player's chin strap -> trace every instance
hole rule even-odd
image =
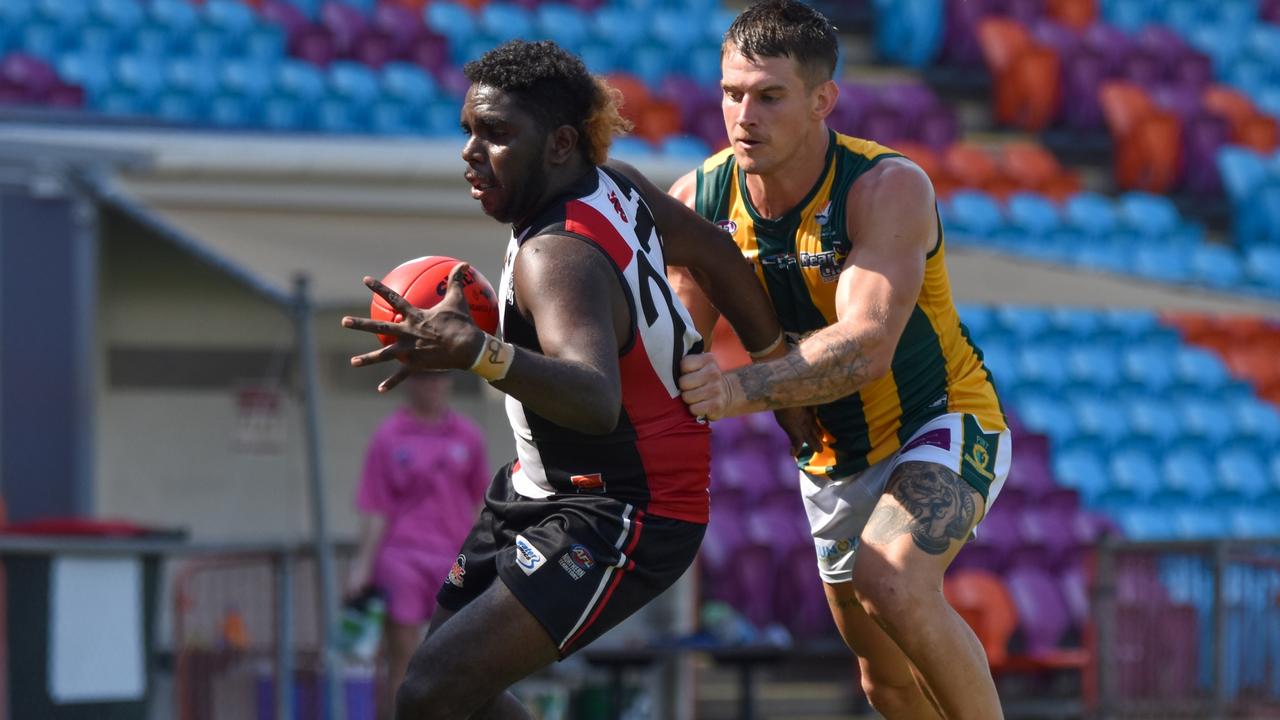
[[[479,353],[469,370],[491,383],[504,379],[509,372],[515,353],[514,346],[486,333]]]

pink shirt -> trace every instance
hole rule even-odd
[[[438,423],[424,422],[406,408],[399,408],[379,426],[369,444],[357,497],[357,508],[363,512],[385,516],[387,524],[380,550],[410,551],[430,555],[454,555],[474,523],[490,479],[483,433],[471,420],[451,411]]]

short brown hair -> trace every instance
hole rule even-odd
[[[722,56],[731,46],[748,60],[754,61],[759,57],[790,57],[796,61],[808,85],[813,87],[834,77],[838,58],[838,44],[835,28],[823,14],[797,0],[763,0],[754,4],[735,18],[722,39]]]

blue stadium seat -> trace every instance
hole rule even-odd
[[[1245,448],[1233,448],[1221,452],[1216,459],[1217,481],[1217,492],[1247,501],[1260,500],[1269,490],[1268,469],[1257,453]]]
[[[158,95],[165,87],[165,79],[161,73],[161,69],[147,59],[129,55],[117,57],[112,67],[114,86],[133,94],[144,107],[150,106]]]
[[[732,8],[725,7],[717,0],[716,5],[707,17],[706,28],[706,40],[718,48],[722,41],[723,35],[739,12]],[[839,67],[837,67],[837,76],[839,76]]]
[[[265,99],[262,105],[261,123],[265,128],[276,131],[299,131],[311,128],[308,106],[298,100],[294,97],[276,94]]]
[[[1280,447],[1280,412],[1271,404],[1256,398],[1248,398],[1234,402],[1232,408],[1236,427],[1239,437],[1250,441],[1261,447]]]
[[[587,17],[580,11],[569,5],[551,2],[539,5],[535,11],[534,20],[537,33],[574,52],[578,51],[588,40],[590,33]]]
[[[591,24],[591,29],[596,40],[614,47],[623,52],[645,41],[648,35],[645,23],[636,22],[636,16],[623,8],[615,6],[605,6],[595,12]]]
[[[1162,242],[1166,246],[1171,239],[1190,241],[1198,241],[1204,232],[1185,222],[1171,199],[1165,196],[1142,192],[1127,192],[1118,199],[1117,206],[1118,217],[1123,225],[1141,237]]]
[[[1216,354],[1200,348],[1188,346],[1179,347],[1173,359],[1176,381],[1181,387],[1202,390],[1208,393],[1217,392],[1230,382],[1231,378],[1225,366]]]
[[[161,62],[176,48],[181,47],[181,43],[176,43],[170,31],[154,26],[146,25],[130,33],[123,51],[137,55],[156,59],[157,62]]]
[[[476,19],[472,12],[463,5],[445,0],[436,0],[427,4],[424,9],[424,19],[428,27],[447,38],[452,46],[465,42],[478,33]]]
[[[1064,486],[1078,491],[1087,504],[1091,504],[1110,484],[1110,479],[1107,465],[1100,454],[1083,446],[1054,453],[1052,460],[1053,472],[1057,481]]]
[[[1118,507],[1129,504],[1144,504],[1158,492],[1160,485],[1160,470],[1154,458],[1146,451],[1135,448],[1125,448],[1117,451],[1111,455],[1109,463],[1111,482],[1098,499],[1100,503],[1112,507]]]
[[[1081,343],[1067,347],[1066,364],[1068,377],[1071,383],[1081,389],[1109,392],[1120,386],[1123,380],[1119,352],[1109,346],[1097,343]]]
[[[364,107],[376,101],[380,94],[378,78],[368,66],[359,63],[347,61],[335,61],[328,67],[327,80],[329,89],[334,96],[341,98],[358,107]]]
[[[1264,88],[1253,98],[1258,109],[1262,112],[1272,116],[1280,117],[1280,84],[1276,84]]]
[[[274,91],[274,66],[267,63],[244,60],[227,60],[220,66],[219,77],[220,88],[222,92],[244,98],[254,103],[259,103]]]
[[[1066,346],[1050,343],[1024,344],[1018,351],[1016,362],[1017,372],[1023,385],[1030,385],[1045,392],[1060,392],[1068,383],[1068,377],[1065,358]]]
[[[282,29],[259,25],[245,35],[243,39],[243,54],[246,59],[275,62],[283,58],[286,50],[286,39]]]
[[[125,44],[124,39],[112,28],[99,25],[86,25],[78,29],[71,44],[78,51],[83,54],[100,57],[109,57],[117,54]]]
[[[1192,249],[1190,261],[1194,279],[1213,288],[1236,290],[1244,278],[1244,269],[1240,257],[1234,250],[1218,245],[1203,244],[1196,246]]]
[[[1125,536],[1130,540],[1143,541],[1168,540],[1175,538],[1175,531],[1166,511],[1143,507],[1126,507],[1113,510],[1116,518]]]
[[[1049,436],[1054,443],[1064,446],[1077,439],[1078,433],[1074,416],[1069,406],[1063,403],[1061,396],[1028,390],[1020,393],[1015,410],[1025,426],[1030,430]]]
[[[1230,513],[1230,525],[1233,536],[1240,539],[1280,538],[1280,514],[1273,509],[1259,507],[1252,505],[1233,507]]]
[[[1253,24],[1249,29],[1245,38],[1246,52],[1266,65],[1274,68],[1280,66],[1280,27],[1267,23],[1259,22]]]
[[[1113,202],[1104,195],[1091,192],[1082,192],[1074,195],[1067,199],[1063,213],[1065,222],[1090,239],[1099,240],[1108,238],[1116,231],[1119,225],[1118,216]]]
[[[283,60],[276,69],[275,85],[278,91],[301,102],[308,103],[316,102],[327,96],[325,75],[314,65],[300,60]]]
[[[1177,252],[1167,246],[1153,243],[1135,247],[1133,254],[1133,269],[1137,274],[1150,279],[1165,282],[1186,282],[1192,278],[1192,270],[1189,257],[1184,253]]]
[[[659,151],[662,155],[670,157],[700,160],[710,155],[711,151],[705,142],[696,136],[678,134],[668,136],[659,143]]]
[[[1258,188],[1267,180],[1267,167],[1261,155],[1251,149],[1239,146],[1227,145],[1220,148],[1215,159],[1228,197],[1233,204],[1238,207],[1251,199]]]
[[[329,97],[322,100],[315,106],[316,114],[316,128],[323,132],[333,134],[352,134],[362,130],[363,121],[358,117],[357,106],[344,100]]]
[[[1216,472],[1207,455],[1198,448],[1184,447],[1176,447],[1162,459],[1161,488],[1156,500],[1164,504],[1195,503],[1215,499]]]
[[[1035,307],[1012,305],[1003,305],[995,309],[995,319],[1003,330],[1010,336],[1018,341],[1034,340],[1046,335],[1050,327],[1047,310]]]
[[[1070,396],[1069,403],[1076,421],[1079,439],[1099,447],[1112,447],[1124,444],[1130,433],[1127,415],[1123,406],[1113,399],[1094,393],[1081,393]],[[1111,471],[1116,474],[1114,464]]]
[[[1027,192],[1019,192],[1010,196],[1006,203],[1006,216],[1008,224],[1025,236],[1030,234],[1034,238],[1027,238],[1033,241],[1037,238],[1044,237],[1062,228],[1062,219],[1060,211],[1052,201],[1040,194]]]
[[[247,5],[237,0],[205,0],[201,14],[203,23],[221,33],[234,37],[241,37],[253,29],[257,23],[254,11]]]
[[[431,102],[427,109],[425,126],[428,133],[437,136],[456,136],[458,132],[461,112],[461,102],[447,97],[443,97]]]
[[[66,81],[80,86],[84,89],[86,96],[91,102],[106,92],[111,87],[112,81],[110,68],[97,57],[87,57],[78,53],[68,53],[62,55],[59,59],[56,66],[60,77]]]
[[[106,115],[121,117],[141,117],[149,110],[136,95],[123,90],[114,89],[102,94],[95,103],[95,108]]]
[[[35,15],[40,19],[56,26],[65,32],[73,30],[88,22],[88,4],[82,1],[76,2],[68,2],[64,0],[36,0],[34,7]]]
[[[383,100],[373,104],[369,110],[369,127],[375,134],[387,136],[401,136],[413,134],[417,131],[411,124],[411,117],[405,106],[400,103],[389,100]]]
[[[226,55],[234,54],[237,45],[241,40],[240,36],[225,35],[217,30],[203,27],[185,36],[185,42],[188,47],[187,52],[193,56],[200,57],[208,60],[219,61]]]
[[[957,311],[962,323],[968,330],[972,339],[979,343],[990,335],[996,332],[994,314],[990,306],[961,303],[957,303]]]
[[[1108,308],[1101,311],[1101,316],[1104,327],[1118,335],[1121,340],[1127,343],[1133,342],[1144,338],[1150,334],[1159,330],[1159,322],[1155,313],[1148,310],[1139,310],[1123,308]]]
[[[1247,249],[1245,259],[1245,273],[1249,280],[1258,286],[1267,288],[1275,291],[1280,290],[1280,247],[1257,245]]]
[[[132,31],[142,24],[144,20],[143,6],[134,0],[92,0],[89,4],[89,16],[95,22],[117,30]]]
[[[1175,30],[1184,37],[1188,37],[1193,30],[1205,24],[1208,18],[1205,8],[1196,0],[1172,0],[1158,5],[1161,10],[1161,20]]]
[[[166,65],[166,84],[168,89],[190,96],[197,102],[204,102],[216,93],[218,86],[218,66],[206,58],[172,58]]]
[[[924,67],[936,57],[941,46],[944,14],[942,0],[874,0],[873,4],[876,20],[874,24],[876,47],[880,56],[893,62],[919,68]]]
[[[1232,524],[1220,509],[1194,505],[1188,505],[1174,510],[1172,520],[1177,538],[1187,540],[1213,540],[1227,537],[1232,534]]]
[[[46,61],[50,61],[56,58],[66,47],[62,31],[55,26],[45,22],[32,22],[23,27],[17,40],[17,49]]]
[[[1000,336],[994,336],[979,343],[979,347],[983,355],[984,364],[993,374],[1003,394],[1021,383],[1017,368],[1017,356],[1009,342]]]
[[[211,99],[209,106],[208,118],[215,126],[232,129],[253,127],[257,122],[257,117],[255,111],[256,105],[240,96],[220,94]]]
[[[643,159],[651,157],[656,154],[655,149],[649,142],[634,136],[623,136],[615,139],[610,149],[610,156],[625,160],[630,159]]]
[[[165,29],[175,35],[184,35],[195,30],[200,20],[195,5],[187,0],[151,0],[147,5],[147,14],[149,22]]]
[[[21,27],[29,23],[35,14],[34,4],[33,0],[8,0],[0,5],[0,32]]]
[[[694,17],[686,10],[677,8],[665,8],[654,13],[649,19],[651,37],[662,45],[672,54],[678,57],[704,42],[703,22],[700,18]]]
[[[628,52],[622,55],[621,70],[633,75],[641,80],[651,88],[657,87],[661,80],[673,70],[673,56],[671,51],[659,45],[651,43],[643,43],[634,47]]]
[[[988,194],[976,191],[956,191],[952,196],[949,205],[950,234],[954,236],[977,238],[988,238],[1005,225],[1005,221],[1002,212],[997,202]]]
[[[1048,314],[1049,325],[1052,330],[1076,342],[1093,339],[1103,327],[1103,318],[1097,310],[1081,308],[1060,306],[1051,309]]]
[[[530,38],[534,35],[534,19],[532,14],[521,6],[505,2],[490,2],[482,7],[477,15],[477,23],[481,31],[495,40],[495,44],[515,39]]]
[[[416,64],[404,62],[391,62],[382,67],[379,74],[382,93],[410,107],[417,107],[425,105],[438,96],[438,87],[433,77]]]
[[[184,124],[197,124],[204,114],[200,103],[190,95],[176,92],[167,92],[162,94],[156,99],[154,112],[159,118],[173,123]]]
[[[1169,398],[1157,395],[1138,394],[1126,396],[1122,402],[1127,412],[1130,430],[1133,437],[1143,440],[1156,448],[1165,449],[1182,435],[1182,428],[1180,418],[1171,408]]]
[[[620,68],[619,56],[626,53],[620,53],[617,47],[604,43],[594,41],[583,44],[580,49],[579,53],[584,63],[593,73],[601,74],[613,72]]]
[[[1126,347],[1121,351],[1122,375],[1129,384],[1140,387],[1155,393],[1160,393],[1173,386],[1176,378],[1173,361],[1168,352],[1156,344],[1145,343]]]
[[[1209,443],[1208,447],[1217,447],[1232,438],[1236,434],[1232,415],[1224,403],[1214,399],[1193,395],[1176,399],[1174,402],[1183,424],[1185,436],[1194,438],[1199,441]]]
[[[720,63],[720,51],[718,45],[695,48],[687,58],[688,64],[684,69],[687,75],[696,82],[704,85],[718,87],[721,78]]]

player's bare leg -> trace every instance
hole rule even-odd
[[[941,716],[927,696],[919,682],[907,657],[891,638],[864,611],[855,594],[852,581],[835,584],[824,583],[824,588],[837,626],[846,643],[858,657],[862,688],[874,708],[888,720],[940,720]]]
[[[853,570],[853,591],[870,618],[879,625],[917,668],[947,720],[990,720],[1004,717],[983,648],[970,628],[946,601],[942,589],[943,574],[984,511],[984,498],[956,473],[938,464],[906,461],[896,468],[862,535]]]
[[[396,720],[457,720],[461,718],[519,720],[533,717],[506,689],[519,680],[555,661],[558,657],[557,648],[543,627],[515,597],[501,580],[496,580],[485,592],[456,613],[440,611],[433,617],[430,632],[411,660],[405,680],[397,695]]]

